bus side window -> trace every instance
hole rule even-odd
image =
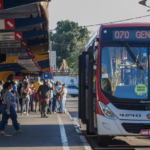
[[[88,77],[89,79],[88,74],[89,69],[88,71],[89,59],[89,55],[86,55],[86,69],[85,67],[86,71],[85,82],[88,87]]]
[[[94,64],[97,64],[97,49],[95,49],[93,54],[94,58]]]
[[[96,93],[96,76],[97,62],[97,50],[96,48],[93,54],[94,58],[93,72],[93,92]]]
[[[93,92],[96,93],[96,65],[94,65],[93,68]]]

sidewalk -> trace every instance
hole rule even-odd
[[[49,118],[40,118],[40,114],[31,113],[29,116],[22,116],[18,113],[18,118],[20,125],[20,127],[23,132],[22,134],[16,134],[14,129],[12,125],[11,124],[11,120],[9,120],[9,123],[5,130],[7,134],[9,134],[10,135],[4,136],[0,135],[0,150],[85,150],[85,149],[83,141],[76,131],[75,125],[73,123],[68,116],[69,115],[61,114],[55,114],[49,115]]]

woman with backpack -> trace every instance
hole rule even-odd
[[[29,109],[30,95],[30,89],[31,91],[29,83],[25,81],[24,80],[24,84],[22,88],[21,89],[22,104],[22,108],[21,115],[23,115],[23,111],[25,106],[26,106],[26,114],[29,115]]]

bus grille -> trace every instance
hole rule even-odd
[[[142,129],[146,129],[150,130],[150,124],[145,124],[131,123],[122,123],[122,125],[124,128],[128,133],[132,133],[139,134],[140,133]]]
[[[145,104],[123,104],[117,103],[113,103],[114,106],[119,109],[128,110],[132,110],[145,111],[150,111],[147,109],[147,105]],[[148,103],[148,105],[149,105],[149,104]]]

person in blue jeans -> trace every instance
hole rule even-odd
[[[10,117],[10,120],[11,118],[14,127],[17,133],[22,133],[22,132],[19,127],[19,124],[17,120],[17,114],[15,110],[16,106],[15,100],[13,94],[11,92],[12,88],[13,90],[13,86],[10,82],[6,82],[4,86],[5,91],[4,91],[2,95],[3,101],[3,105],[1,107],[2,117],[2,121],[0,123],[0,133],[1,135],[5,135],[4,129],[5,131],[5,125]]]
[[[56,104],[56,110],[58,110],[60,112],[61,109],[60,100],[58,100],[58,98],[60,95],[60,94],[62,87],[62,83],[58,81],[57,80],[55,89],[57,97]]]
[[[31,111],[34,111],[33,108],[34,97],[34,93],[35,89],[31,83],[30,87],[31,91],[30,89],[30,101],[29,106]]]
[[[55,113],[57,108],[56,109],[57,96],[56,92],[57,91],[53,90],[53,94],[52,107],[52,112]]]
[[[62,88],[60,94],[61,95],[60,104],[61,108],[60,106],[61,110],[60,108],[60,113],[66,113],[66,101],[67,93],[67,89],[65,85],[66,84],[62,84]]]

